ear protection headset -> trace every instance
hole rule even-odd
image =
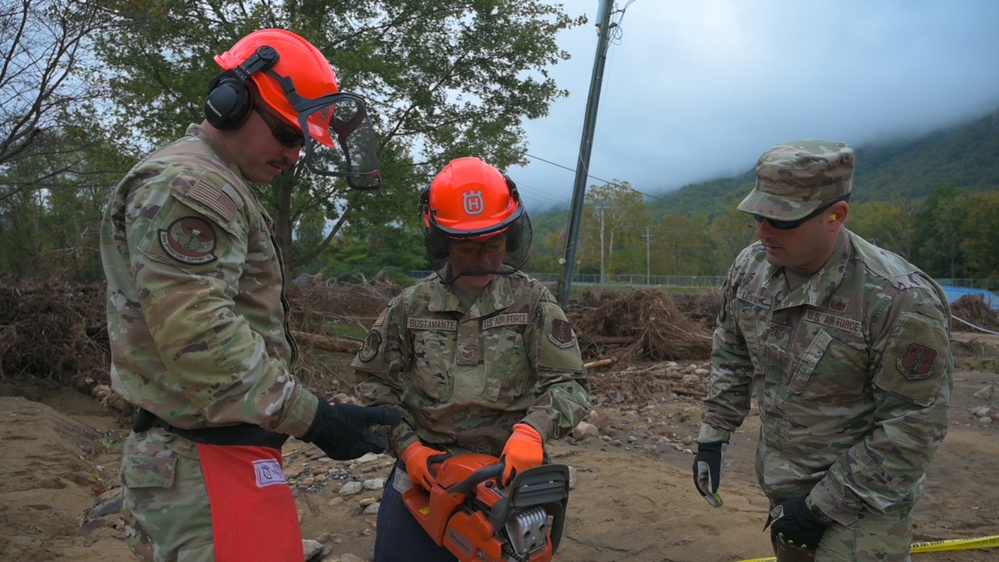
[[[264,45],[257,49],[253,55],[232,69],[224,71],[213,78],[209,85],[209,93],[204,108],[205,119],[213,126],[222,130],[231,130],[239,128],[246,120],[252,107],[253,101],[247,83],[253,74],[270,68],[277,63],[280,55],[272,46]]]

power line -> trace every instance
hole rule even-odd
[[[629,185],[622,184],[615,181],[607,180],[588,174],[587,177],[607,184],[629,189],[645,197],[661,201],[665,201],[665,198],[654,196],[643,192]],[[576,172],[576,170],[529,153],[526,156],[534,160],[538,160],[574,173]]]

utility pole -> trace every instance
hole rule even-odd
[[[576,170],[568,231],[566,239],[564,256],[560,261],[563,267],[561,277],[556,291],[559,303],[565,307],[569,302],[571,283],[574,272],[579,229],[581,220],[591,151],[603,74],[610,37],[609,29],[613,0],[598,0],[598,39],[587,104]]]
[[[601,204],[598,208],[600,217],[600,284],[606,284],[605,267],[605,229],[604,212],[607,207]]]
[[[647,256],[647,276],[646,285],[651,285],[651,279],[650,256],[650,241],[651,237],[649,228],[647,226],[645,237],[646,237],[647,245],[646,258]]]

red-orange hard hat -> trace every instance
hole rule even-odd
[[[293,32],[281,29],[263,29],[250,33],[241,39],[227,51],[213,58],[225,70],[232,70],[252,57],[261,46],[269,46],[277,51],[280,59],[266,72],[255,72],[250,76],[267,106],[296,128],[300,128],[299,116],[281,83],[275,78],[274,74],[291,80],[297,93],[304,98],[314,99],[339,92],[339,87],[335,73],[325,56],[311,43]],[[314,140],[333,148],[334,142],[331,136],[329,115],[316,112],[308,117],[309,134]]]
[[[501,232],[521,216],[523,209],[514,186],[498,169],[473,156],[453,160],[439,172],[430,185],[422,211],[426,227],[435,227],[450,237],[477,237]]]

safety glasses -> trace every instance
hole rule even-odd
[[[448,247],[451,254],[465,259],[475,258],[481,255],[491,256],[506,252],[507,237],[503,235],[485,242],[459,241],[450,241]]]
[[[277,141],[284,146],[291,148],[300,147],[304,144],[305,140],[303,135],[291,127],[285,124],[278,119],[255,104],[253,108],[269,128],[272,134]]]
[[[837,203],[849,199],[846,197],[842,197],[832,201],[829,203],[818,208],[814,211],[806,216],[796,220],[781,220],[763,216],[758,214],[751,214],[757,223],[761,223],[766,220],[775,228],[781,230],[788,230],[797,228],[806,222],[820,215],[825,211]]]

